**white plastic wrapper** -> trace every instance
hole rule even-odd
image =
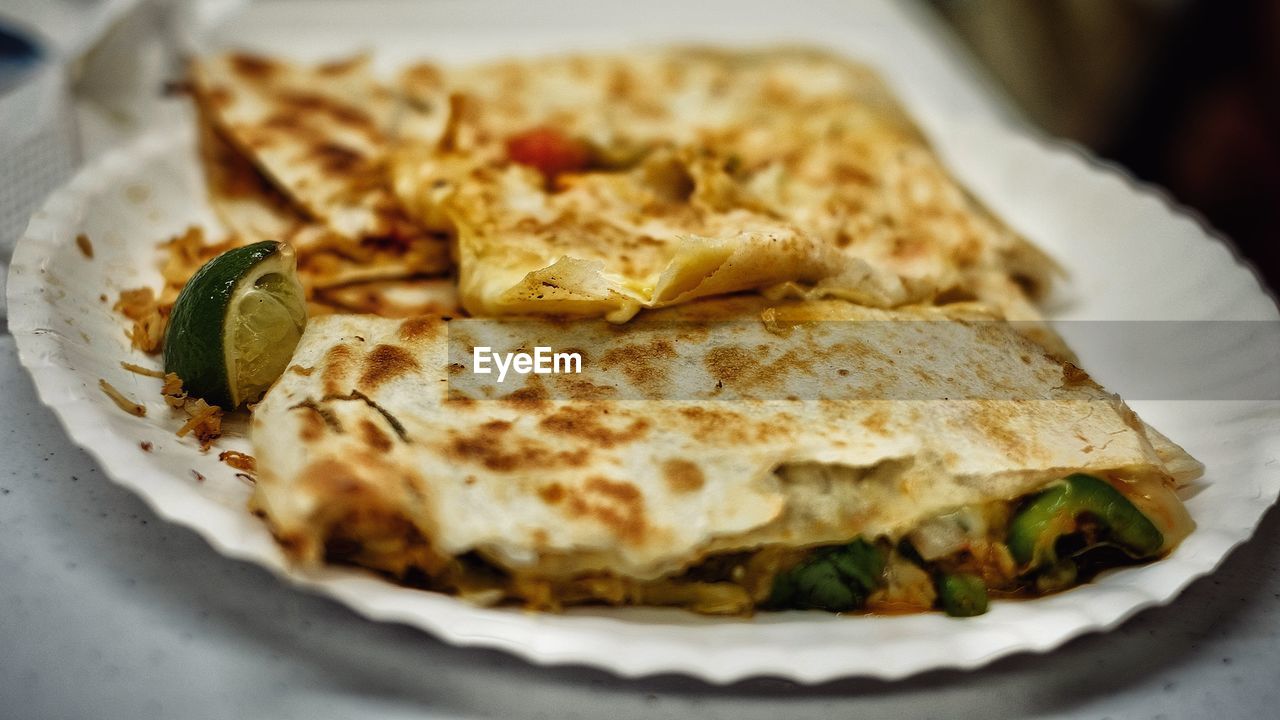
[[[0,31],[6,34],[14,51],[0,59],[0,292],[4,287],[4,270],[13,245],[26,226],[29,217],[48,193],[69,178],[78,158],[78,141],[64,74],[51,48],[29,28],[0,20]],[[4,318],[4,303],[0,300],[0,318]]]
[[[19,235],[49,192],[65,182],[79,164],[159,123],[171,122],[185,112],[185,102],[164,95],[165,82],[180,75],[182,56],[205,27],[245,4],[247,0],[9,0],[0,11],[0,30],[32,41],[34,51],[29,61],[0,57],[0,318],[4,317],[5,264]]]

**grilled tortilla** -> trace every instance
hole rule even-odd
[[[679,605],[708,612],[748,612],[765,601],[779,558],[859,537],[898,540],[931,519],[961,508],[1008,502],[1044,488],[1069,472],[1086,472],[1109,479],[1160,526],[1167,550],[1191,529],[1172,487],[1197,475],[1199,465],[1162,437],[1158,452],[1140,419],[1081,372],[1048,356],[1005,323],[928,308],[877,310],[832,300],[771,306],[761,298],[737,297],[696,303],[639,318],[623,331],[601,321],[504,325],[423,317],[401,320],[348,316],[318,317],[309,325],[290,368],[255,409],[251,429],[259,471],[255,502],[288,552],[301,561],[337,560],[379,569],[402,579],[488,602],[512,597],[537,608],[591,602]],[[581,350],[590,373],[510,376],[502,383],[481,382],[468,370],[468,349],[508,333],[526,344]],[[699,578],[727,556],[748,570],[709,583]]]
[[[228,232],[245,244],[265,240],[291,237],[309,223],[303,213],[296,208],[288,197],[274,186],[271,181],[218,130],[202,109],[197,113],[198,141],[201,165],[204,173],[209,202]]]
[[[298,254],[300,277],[308,292],[357,282],[375,280],[395,280],[439,269],[445,262],[445,242],[441,239],[402,245],[368,238],[357,244],[347,241],[323,224],[310,219],[219,132],[205,116],[198,119],[200,157],[204,171],[209,202],[227,232],[229,246],[241,246],[264,240],[288,241]]]
[[[288,241],[296,247],[307,287],[325,287],[355,281],[442,273],[450,268],[447,240],[422,229],[406,217],[390,191],[386,169],[387,131],[395,104],[388,90],[374,79],[363,57],[309,68],[280,60],[233,53],[194,62],[190,71],[201,131],[201,155],[212,205],[227,228],[241,245],[265,239]]]
[[[436,112],[404,123],[405,149],[393,157],[394,188],[407,209],[424,224],[457,233],[461,303],[474,314],[572,314],[627,319],[639,308],[663,307],[710,295],[787,283],[783,292],[810,298],[838,297],[885,308],[938,297],[981,299],[1019,321],[1038,318],[1030,299],[1047,285],[1056,268],[1045,255],[1001,223],[956,184],[874,71],[812,49],[734,52],[685,49],[508,61],[444,72],[426,65],[405,73],[404,92]]]
[[[408,583],[487,603],[510,601],[545,610],[585,603],[680,606],[700,612],[746,614],[763,607],[981,612],[988,596],[1042,595],[1085,579],[1100,567],[1157,557],[1173,548],[1193,527],[1174,490],[1199,475],[1201,465],[1067,361],[1071,353],[1040,320],[1034,302],[1057,271],[1051,260],[994,217],[954,181],[874,71],[813,50],[717,51],[690,48],[505,61],[466,68],[412,67],[392,86],[378,82],[363,59],[309,66],[236,53],[200,61],[191,68],[210,201],[233,237],[215,249],[190,232],[165,270],[174,287],[218,248],[270,238],[294,244],[313,316],[291,365],[252,412],[251,432],[259,474],[253,501],[293,560],[358,564]],[[481,375],[474,349],[510,352],[545,347],[579,358],[582,373]]]

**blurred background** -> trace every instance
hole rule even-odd
[[[843,3],[796,0],[787,13],[832,16],[839,10],[870,28],[881,28],[881,16],[894,15],[902,25],[925,29],[923,42],[942,52],[926,52],[897,36],[876,38],[918,56],[933,83],[944,87],[985,74],[1027,120],[1051,135],[1070,139],[1165,189],[1234,241],[1274,289],[1280,282],[1280,0],[847,0]],[[0,253],[16,239],[38,200],[88,157],[75,146],[90,150],[119,142],[120,118],[143,118],[173,68],[164,64],[188,46],[174,28],[206,27],[251,7],[288,6],[296,19],[309,22],[305,33],[334,29],[318,19],[300,17],[298,3],[238,0],[0,0],[0,32],[8,21],[11,34],[0,33]],[[534,24],[547,8],[531,2],[517,14],[485,15],[485,4],[424,0],[415,6],[425,12],[469,13],[474,22],[493,25]],[[73,104],[57,72],[39,78],[40,59],[61,58],[70,72],[77,127],[60,125],[57,103]],[[585,1],[573,13],[617,20],[628,5]],[[386,12],[385,2],[352,2],[365,16]],[[42,38],[45,46],[34,50],[13,34],[25,29]],[[744,15],[766,2],[744,2],[731,14]],[[306,17],[323,4],[311,2]],[[723,17],[726,28],[739,18]],[[558,7],[572,0],[551,0]]]
[[[1142,179],[1164,186],[1178,201],[1199,211],[1213,226],[1235,241],[1241,252],[1255,264],[1274,290],[1280,281],[1280,0],[922,0],[949,24],[974,57],[1003,88],[1028,118],[1050,134],[1078,141],[1102,157],[1117,162]]]

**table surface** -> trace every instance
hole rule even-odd
[[[495,651],[453,648],[415,629],[364,620],[337,603],[289,588],[261,568],[222,557],[191,531],[162,521],[138,498],[107,480],[90,457],[70,444],[53,414],[37,400],[29,377],[17,361],[12,337],[0,333],[0,576],[0,718],[132,718],[579,717],[730,717],[739,720],[815,717],[965,718],[1022,717],[1140,718],[1273,717],[1280,692],[1280,512],[1270,511],[1254,539],[1233,553],[1217,573],[1192,585],[1172,606],[1146,611],[1111,633],[1082,637],[1047,655],[1018,655],[973,672],[939,671],[896,682],[852,679],[808,687],[774,679],[755,679],[720,688],[675,675],[627,681],[587,667],[540,668]],[[1010,112],[927,18],[866,0],[857,5],[902,38],[901,45],[922,65],[921,74],[960,78],[947,86],[956,109],[1007,118]],[[314,29],[332,28],[321,16]]]

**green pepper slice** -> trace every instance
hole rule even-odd
[[[1060,565],[1055,546],[1059,538],[1082,529],[1081,517],[1088,516],[1099,535],[1098,540],[1117,546],[1132,556],[1140,558],[1155,555],[1164,543],[1162,534],[1150,520],[1116,489],[1106,482],[1090,475],[1077,473],[1069,476],[1060,483],[1040,493],[1016,514],[1009,526],[1007,543],[1014,560],[1026,570]]]
[[[936,578],[936,586],[938,593],[938,603],[947,615],[957,617],[970,617],[987,613],[989,601],[986,584],[980,576],[970,573],[957,573],[953,574],[941,573]]]

